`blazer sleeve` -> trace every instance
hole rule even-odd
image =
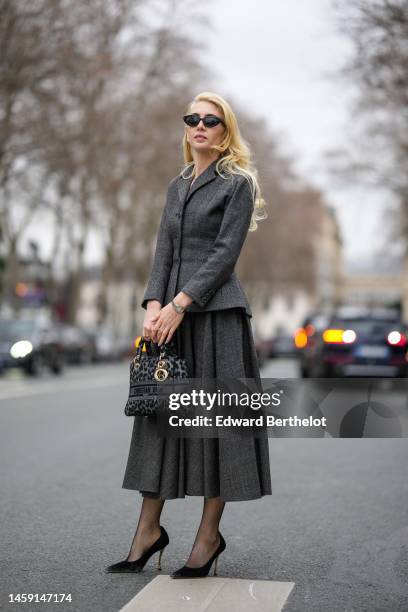
[[[173,259],[173,243],[168,230],[168,192],[167,194],[166,204],[163,211],[159,227],[152,267],[147,287],[142,300],[141,305],[146,310],[148,300],[157,300],[163,305]]]
[[[239,256],[248,231],[253,210],[253,201],[251,189],[247,179],[239,177],[226,206],[218,235],[214,243],[209,257],[192,276],[182,290],[191,297],[199,305],[203,307],[221,285],[228,280],[234,269],[237,260]]]

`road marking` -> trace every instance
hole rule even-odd
[[[118,612],[181,612],[185,610],[197,612],[250,612],[280,612],[288,598],[294,586],[294,582],[283,582],[264,580],[252,580],[216,577],[208,577],[201,579],[174,579],[167,575],[159,575],[149,583]]]

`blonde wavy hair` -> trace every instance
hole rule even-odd
[[[250,148],[241,135],[235,114],[227,101],[217,94],[210,92],[201,92],[187,106],[186,115],[190,112],[192,106],[195,102],[204,101],[214,104],[222,114],[226,127],[224,137],[221,143],[211,147],[221,153],[216,165],[216,170],[221,177],[227,179],[229,174],[242,174],[249,182],[253,199],[253,211],[249,231],[255,231],[257,227],[257,222],[267,218],[267,213],[265,209],[265,202],[261,195],[261,191],[258,180],[258,173],[251,160],[251,152]],[[180,174],[184,179],[191,178],[193,171],[189,176],[185,176],[186,170],[194,166],[191,148],[185,132],[182,143],[185,164]]]

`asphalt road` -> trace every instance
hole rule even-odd
[[[14,375],[0,381],[1,517],[1,569],[0,610],[69,610],[77,612],[116,612],[157,574],[151,562],[140,575],[104,574],[104,566],[126,557],[135,528],[141,501],[140,493],[121,489],[129,445],[132,420],[122,415],[128,386],[128,363],[70,368],[60,380],[46,375],[40,380],[30,380]],[[285,607],[285,612],[395,612],[408,610],[408,439],[273,438],[269,439],[273,495],[257,500],[227,504],[220,526],[228,546],[218,562],[219,576],[295,582],[294,588]],[[162,560],[163,573],[168,574],[186,561],[201,514],[202,499],[191,497],[166,502],[161,520],[171,538]],[[72,593],[72,603],[9,603],[9,593]],[[280,377],[296,375],[296,365],[291,361],[268,362],[263,375]]]

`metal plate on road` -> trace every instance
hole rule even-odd
[[[118,612],[150,612],[155,611],[180,612],[184,610],[206,612],[259,612],[280,612],[294,586],[294,582],[283,582],[264,580],[254,580],[214,577],[210,576],[198,579],[174,579],[167,575],[160,575],[155,578]]]

